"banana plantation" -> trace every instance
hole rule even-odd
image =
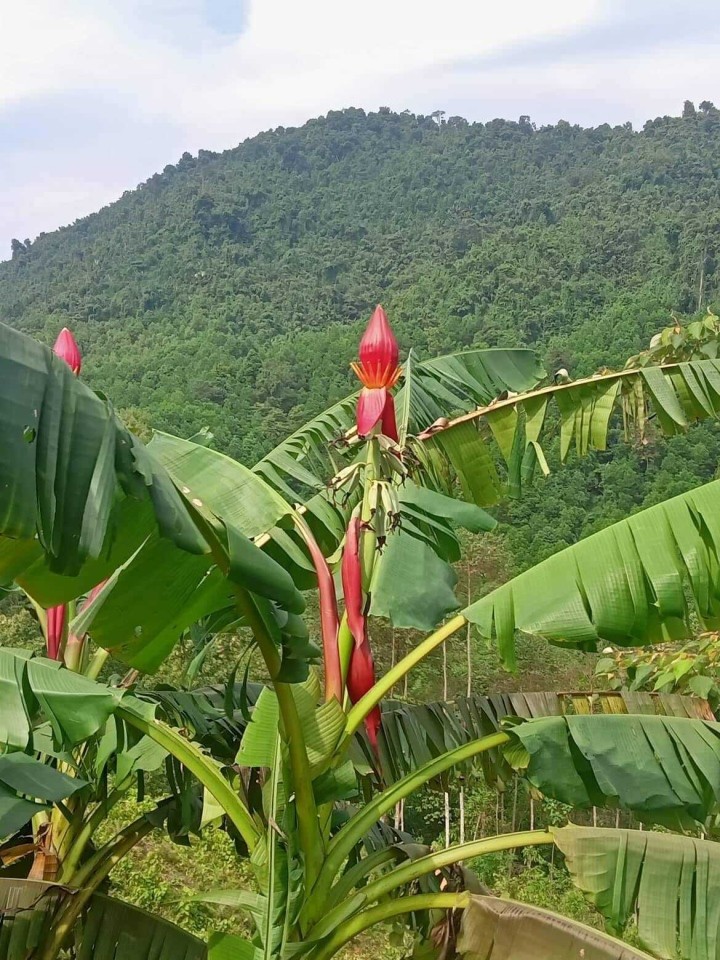
[[[106,396],[83,383],[81,351],[69,329],[61,330],[53,349],[0,325],[0,584],[30,611],[43,640],[42,654],[0,644],[0,960],[329,960],[375,929],[391,930],[404,956],[439,960],[720,959],[720,731],[707,685],[656,693],[635,683],[643,664],[600,693],[501,693],[472,684],[465,697],[432,704],[399,697],[406,677],[456,634],[497,653],[512,672],[522,634],[577,651],[645,656],[720,630],[720,480],[712,481],[606,527],[497,587],[468,599],[457,581],[462,542],[481,540],[495,528],[497,508],[549,474],[548,443],[559,439],[560,462],[617,444],[639,445],[720,417],[720,324],[714,316],[665,329],[623,367],[579,380],[547,373],[531,349],[478,349],[425,360],[400,353],[387,315],[378,305],[357,348],[358,390],[290,435],[253,466],[237,462],[215,449],[209,432],[181,438],[157,431],[146,445],[125,426]],[[112,896],[113,870],[153,833],[188,842],[210,828],[225,830],[249,881],[241,888],[197,889],[192,897],[232,918],[206,940]],[[462,825],[459,842],[425,845],[404,828],[403,804],[428,787],[444,792],[480,782],[509,808],[529,803],[530,818]],[[598,921],[592,925],[500,895],[478,877],[478,864],[503,852],[519,866],[531,852],[550,859],[587,899]],[[221,687],[157,684],[153,678],[191,630],[209,647],[219,635],[238,635],[244,653]],[[374,635],[389,626],[418,638],[382,672],[373,662]],[[547,802],[565,811],[561,823],[547,824],[533,812]]]

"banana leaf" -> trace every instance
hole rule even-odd
[[[466,495],[483,506],[495,502],[498,495],[498,480],[494,468],[494,445],[505,462],[509,494],[516,496],[539,468],[545,475],[549,469],[542,444],[549,425],[560,421],[560,460],[565,462],[572,448],[579,457],[591,450],[606,450],[610,427],[621,416],[626,439],[642,440],[650,420],[667,437],[683,432],[694,422],[720,416],[720,360],[696,359],[687,362],[638,367],[611,373],[606,372],[572,382],[549,385],[482,404],[472,411],[420,434],[411,446],[422,459],[421,447],[428,448],[446,462],[457,476]],[[548,417],[551,403],[557,408],[557,417]]]
[[[464,910],[457,945],[458,954],[470,960],[563,960],[578,957],[588,960],[650,960],[650,955],[585,925],[530,905],[492,897],[472,896],[468,907]]]
[[[621,937],[630,922],[636,924],[638,937],[643,947],[657,956],[674,960],[717,960],[720,956],[720,844],[695,837],[645,831],[570,826],[553,830],[556,845],[564,853],[566,865],[575,882],[607,920],[612,932]]]
[[[717,809],[720,798],[720,723],[670,716],[628,715],[578,715],[532,719],[508,728],[513,742],[505,751],[507,759],[544,795],[578,808],[606,806],[631,810],[640,821],[660,824],[675,829],[694,829]]]
[[[0,448],[0,581],[17,580],[32,597],[46,606],[79,596],[127,559],[153,531],[193,555],[205,552],[206,546],[168,474],[116,417],[109,403],[78,380],[66,364],[45,347],[4,324],[0,326],[0,418],[2,437]]]
[[[463,610],[464,617],[476,625],[481,636],[496,643],[506,666],[515,667],[515,630],[543,636],[555,644],[593,651],[599,642],[630,646],[680,639],[692,635],[697,617],[709,630],[720,629],[720,481],[716,480],[629,517],[561,551],[493,591]]]
[[[128,662],[148,670],[162,662],[184,622],[179,613],[170,633],[157,625],[157,615],[174,612],[170,606],[157,604],[155,621],[142,633],[154,599],[138,588],[137,573],[143,559],[157,582],[178,580],[171,599],[176,608],[189,605],[195,620],[208,609],[208,593],[226,603],[228,588],[208,575],[215,562],[198,521],[201,512],[206,526],[219,527],[227,555],[228,579],[296,613],[305,606],[289,575],[279,564],[259,551],[235,525],[233,511],[225,522],[188,488],[175,482],[161,462],[122,425],[107,399],[87,388],[51,350],[5,325],[0,325],[0,491],[0,582],[16,581],[39,605],[49,606],[74,599],[112,575],[110,583],[72,626],[75,633],[84,634],[120,580],[131,587],[123,598],[123,622],[132,635],[117,645]],[[213,489],[213,502],[225,508],[222,491]]]
[[[74,933],[73,954],[75,960],[169,960],[206,960],[207,948],[203,942],[176,926],[135,907],[101,894],[94,894]],[[73,893],[66,888],[37,881],[2,878],[0,882],[0,960],[23,960],[36,955],[50,933],[58,911]]]
[[[457,747],[500,731],[508,719],[528,719],[580,713],[603,715],[631,714],[662,715],[709,720],[715,719],[707,702],[698,698],[670,694],[632,693],[625,691],[604,691],[597,693],[520,692],[482,696],[460,697],[453,701],[440,701],[424,704],[387,700],[382,703],[382,724],[378,740],[379,753],[377,758],[363,733],[357,736],[367,768],[376,768],[382,782],[388,784],[394,783],[423,764]],[[480,763],[486,781],[501,789],[516,775],[500,747],[480,755]]]

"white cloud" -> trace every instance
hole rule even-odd
[[[679,109],[684,97],[711,98],[716,81],[716,49],[670,36],[663,47],[650,50],[592,51],[593,28],[619,22],[628,10],[614,0],[516,0],[503,4],[481,0],[304,0],[253,0],[247,10],[242,34],[215,33],[205,5],[214,3],[214,14],[236,11],[239,0],[32,0],[3,7],[0,24],[0,251],[11,236],[30,236],[92,211],[178,157],[182,149],[222,149],[271,126],[299,124],[328,110],[353,105],[375,110],[380,104],[426,112],[439,107],[477,120],[527,113],[542,123],[564,118],[587,123],[634,121]],[[534,62],[522,52],[545,42],[557,43],[568,38],[565,55]],[[632,9],[656,25],[655,6],[643,2]],[[572,35],[585,36],[585,45],[573,53]],[[643,31],[633,24],[641,49]],[[84,100],[92,103],[92,110],[79,109]]]

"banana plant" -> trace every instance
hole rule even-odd
[[[444,752],[381,791],[335,832],[330,821],[321,834],[322,864],[318,873],[309,871],[292,822],[297,813],[282,807],[291,773],[286,765],[278,779],[279,745],[272,736],[282,723],[280,708],[269,690],[258,703],[237,757],[239,763],[272,771],[260,816],[266,819],[266,832],[257,869],[261,900],[247,901],[247,892],[210,892],[209,899],[247,909],[256,921],[256,940],[247,942],[225,935],[212,944],[212,953],[254,956],[284,956],[290,951],[307,950],[313,958],[328,958],[352,936],[383,918],[438,907],[465,908],[470,904],[468,891],[446,892],[451,879],[441,872],[459,860],[514,847],[554,842],[546,831],[492,838],[392,866],[398,854],[387,849],[363,855],[364,834],[401,799],[449,769],[507,745],[514,757],[520,735],[499,731]],[[353,787],[352,771],[340,774],[350,734],[365,725],[371,749],[375,749],[382,721],[377,709],[382,696],[412,667],[456,630],[478,617],[466,611],[433,633],[384,677],[374,682],[367,638],[367,615],[380,589],[381,555],[396,577],[403,577],[402,567],[388,562],[389,550],[378,553],[378,537],[393,543],[394,492],[378,486],[395,475],[410,484],[404,459],[397,451],[399,435],[391,390],[398,379],[397,355],[382,314],[368,331],[366,356],[361,343],[360,369],[364,386],[358,401],[356,435],[366,443],[360,469],[353,463],[339,472],[334,485],[339,490],[362,470],[362,497],[353,505],[340,558],[345,611],[337,610],[332,584],[322,575],[317,550],[310,549],[319,584],[325,584],[325,596],[321,592],[322,628],[326,670],[325,704],[313,706],[321,696],[319,687],[293,691],[305,706],[299,711],[303,728],[308,731],[308,752],[318,805],[316,818],[322,825],[325,802],[346,800]],[[335,703],[339,652],[340,685],[345,682],[350,705],[343,734],[338,737],[329,703]],[[709,811],[695,798],[670,809],[668,817],[695,816]],[[445,888],[408,896],[408,886],[439,874]],[[448,507],[436,499],[427,516],[436,515]],[[281,879],[268,872],[267,863],[281,863]],[[420,496],[440,497],[440,491],[424,485]],[[577,804],[590,804],[595,794],[577,794]],[[639,799],[629,799],[626,805],[645,814]],[[300,536],[311,546],[311,532],[299,526]],[[629,947],[615,944],[621,955],[634,955]],[[553,739],[543,741],[552,761]],[[536,776],[534,767],[528,762],[528,777]],[[589,944],[576,930],[577,943]],[[512,641],[504,637],[504,653]],[[648,592],[640,600],[650,605]],[[469,503],[459,508],[470,514]],[[470,522],[481,522],[479,513]]]
[[[508,660],[515,625],[514,606],[486,598],[442,624],[456,604],[446,562],[455,556],[454,523],[479,532],[493,523],[480,504],[500,495],[493,460],[474,424],[486,417],[512,472],[530,448],[537,459],[546,396],[577,396],[572,428],[600,443],[608,398],[606,374],[582,384],[559,384],[511,397],[538,368],[525,351],[408,364],[401,389],[397,345],[380,307],[361,343],[357,371],[363,384],[351,424],[330,454],[338,468],[330,484],[318,489],[315,450],[347,417],[346,405],[324,420],[321,432],[301,431],[251,471],[198,443],[160,436],[146,449],[120,424],[106,400],[88,390],[52,354],[10,330],[0,349],[0,396],[9,442],[0,454],[0,488],[10,492],[0,505],[0,570],[43,606],[62,604],[107,581],[68,627],[138,669],[150,670],[165,657],[184,628],[201,617],[220,613],[251,632],[271,684],[259,695],[233,765],[222,766],[125,689],[109,695],[112,717],[166,753],[220,805],[251,860],[258,890],[213,894],[249,912],[257,930],[252,940],[220,935],[209,945],[212,957],[282,957],[305,952],[314,960],[332,957],[352,936],[385,919],[410,915],[419,929],[480,954],[469,918],[479,910],[494,913],[499,931],[510,923],[508,910],[477,900],[454,865],[488,853],[555,842],[547,830],[491,837],[416,857],[406,848],[372,849],[367,838],[388,810],[427,782],[500,748],[548,793],[551,787],[538,773],[538,754],[550,760],[564,747],[569,758],[562,768],[580,803],[596,799],[605,780],[586,782],[588,758],[569,746],[575,718],[536,718],[511,731],[501,729],[445,750],[349,810],[357,784],[351,753],[356,732],[363,728],[374,753],[382,730],[381,699],[403,675],[469,621],[500,643]],[[632,383],[633,424],[644,422],[649,396],[661,422],[682,425],[668,413],[690,395],[686,370],[673,365],[612,375],[620,383]],[[54,960],[72,936],[98,880],[135,840],[132,830],[112,848],[98,851],[71,878],[80,891],[55,926],[41,960]],[[433,632],[383,677],[375,679],[367,618],[374,613],[401,625],[429,624]],[[689,525],[682,534],[695,578],[691,584],[702,612],[713,614],[714,539],[691,537]],[[643,956],[624,945],[545,919],[536,919],[558,951],[571,942],[589,956]],[[707,816],[718,795],[698,776],[664,809],[669,819]],[[649,619],[641,607],[656,602],[652,591],[629,591],[633,631],[619,618],[613,637],[634,640]],[[322,644],[315,646],[300,618],[304,602],[298,586],[318,585]],[[702,365],[703,391],[713,402],[690,408],[714,416],[712,377]],[[718,491],[712,488],[700,519],[704,534]],[[679,620],[676,591],[659,621]],[[692,743],[699,750],[716,731],[706,723]],[[624,802],[647,816],[638,787]],[[569,638],[582,647],[591,641],[588,627]],[[465,502],[452,497],[454,477],[469,496]],[[81,712],[86,692],[66,700]],[[467,911],[459,938],[455,914],[447,911]],[[499,945],[484,943],[485,956],[498,955]],[[475,432],[470,443],[461,439],[465,423]],[[63,684],[71,671],[57,664],[57,676]],[[81,678],[107,697],[108,686]],[[682,738],[663,729],[674,749]],[[648,743],[658,729],[642,726]],[[323,684],[312,664],[323,661]],[[583,407],[588,388],[595,400]],[[560,732],[548,720],[567,724]]]

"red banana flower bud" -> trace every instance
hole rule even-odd
[[[357,408],[357,433],[362,437],[367,435],[379,424],[382,432],[393,440],[398,441],[394,404],[390,391],[400,377],[401,369],[398,364],[399,351],[397,343],[382,306],[378,305],[360,342],[359,351],[360,363],[353,362],[351,366],[363,385]]]
[[[362,571],[359,550],[362,521],[356,516],[351,519],[347,529],[345,543],[342,556],[341,573],[345,605],[349,629],[353,637],[355,649],[361,646],[365,638],[365,619],[363,610]]]
[[[360,646],[354,646],[352,651],[347,681],[347,687],[349,698],[353,704],[358,702],[375,684],[375,676],[374,661],[366,632]],[[376,755],[378,750],[378,734],[381,724],[381,713],[379,705],[376,705],[364,720],[368,737]]]
[[[334,580],[327,562],[309,527],[302,521],[298,523],[298,528],[308,548],[317,576],[320,607],[320,619],[325,675],[325,699],[329,700],[335,697],[342,705],[342,674],[338,644],[339,622],[337,600]]]
[[[401,373],[398,363],[399,354],[398,345],[382,306],[378,304],[359,345],[359,362],[351,365],[357,376],[367,388],[393,387]]]
[[[81,353],[78,345],[71,331],[65,326],[61,331],[56,340],[53,348],[53,352],[67,363],[75,375],[79,375],[81,369],[82,359]]]
[[[59,655],[65,623],[67,610],[66,605],[62,604],[47,610],[46,641],[47,654],[50,659],[57,660]]]

